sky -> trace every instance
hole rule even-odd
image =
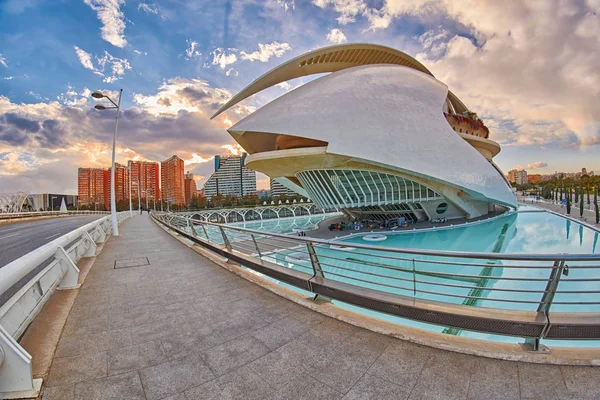
[[[186,169],[195,174],[199,188],[213,171],[213,155],[239,154],[240,150],[225,129],[263,105],[310,80],[301,77],[261,92],[211,121],[210,116],[227,100],[258,77],[282,63],[311,50],[338,43],[376,43],[396,48],[418,59],[490,127],[490,138],[500,143],[503,150],[494,160],[505,172],[518,166],[532,173],[570,172],[582,169],[600,171],[600,0],[373,0],[165,0],[152,2],[133,0],[0,0],[0,193],[13,191],[77,193],[77,167],[109,167],[115,112],[94,110],[93,90],[101,90],[116,101],[122,88],[122,105],[117,142],[117,161],[125,164],[128,159],[161,161],[175,154],[186,160]],[[268,178],[259,174],[258,188],[268,188]]]

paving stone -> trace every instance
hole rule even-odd
[[[565,366],[560,366],[563,375],[567,389],[571,393],[579,395],[581,399],[588,398],[598,400],[600,400],[600,367]]]
[[[568,393],[560,366],[526,363],[518,363],[521,398],[542,398],[546,400],[561,399],[567,398]]]
[[[519,386],[518,367],[516,363],[479,357],[474,360],[474,365],[470,380],[468,396],[468,400],[520,400]]]
[[[341,393],[347,393],[367,371],[389,344],[389,340],[387,337],[366,331],[361,330],[348,338],[337,347],[328,355],[317,360],[313,365],[308,367],[308,374]]]
[[[297,377],[283,386],[275,392],[267,397],[265,399],[272,400],[334,400],[342,398],[342,394],[327,386],[304,372]]]
[[[261,399],[273,392],[275,390],[270,386],[250,369],[247,367],[243,367],[234,371],[219,378],[197,387],[191,389],[185,393],[188,399],[201,400],[214,400],[227,399],[234,400],[238,399],[243,400],[256,400]]]
[[[213,347],[224,342],[223,341],[220,336],[215,333],[212,329],[207,327],[203,328],[200,328],[194,331],[172,336],[166,336],[161,339],[162,347],[166,355],[170,358],[180,358],[183,356],[209,348]]]
[[[345,400],[365,400],[369,399],[378,400],[400,400],[407,399],[410,393],[410,389],[406,387],[400,386],[366,373],[347,394],[342,398]]]
[[[444,351],[436,351],[434,357],[424,367],[409,397],[410,400],[421,399],[426,400],[441,399],[439,400],[465,399],[468,393],[470,376],[473,370],[475,357]]]
[[[293,340],[297,336],[292,332],[284,332],[276,328],[274,323],[254,331],[249,333],[254,337],[272,350],[274,350]]]
[[[132,372],[108,377],[96,380],[79,383],[75,385],[75,400],[118,400],[122,399],[133,400],[146,400],[138,372]]]
[[[434,350],[428,347],[416,345],[411,343],[396,340],[387,348],[383,352],[370,368],[369,373],[391,382],[408,387],[412,388],[415,384],[423,368],[432,358],[435,352]]]
[[[185,357],[142,369],[139,371],[146,396],[148,400],[158,400],[182,392],[211,380],[215,378],[207,365],[206,365],[198,354],[193,354]]]
[[[211,369],[217,376],[223,375],[255,360],[270,352],[269,348],[253,337],[249,335],[227,342],[204,351],[200,353]]]
[[[65,357],[98,352],[120,347],[124,347],[132,344],[132,340],[130,330],[123,330],[103,332],[95,334],[81,334],[70,336],[62,337],[57,348],[56,353],[56,357]]]
[[[250,364],[250,368],[260,376],[264,380],[274,387],[279,387],[296,377],[299,374],[306,371],[308,366],[316,361],[316,354],[307,346],[297,342],[291,342],[271,352]]]
[[[246,316],[232,318],[215,324],[213,326],[214,331],[225,341],[240,337],[255,330],[268,325],[268,323],[258,317],[248,315]]]
[[[74,388],[74,384],[70,384],[68,385],[51,387],[47,387],[43,389],[43,393],[42,400],[73,400],[75,393]]]
[[[167,360],[159,342],[155,341],[111,350],[107,351],[108,357],[108,375],[113,375],[122,373],[158,364]]]
[[[56,357],[53,361],[48,379],[48,387],[67,385],[83,381],[107,376],[107,356],[105,351],[98,353],[88,353],[80,356],[68,357]]]

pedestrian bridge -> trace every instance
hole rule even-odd
[[[5,293],[23,272],[23,266],[38,265],[51,254],[52,261],[32,277],[31,281],[0,308],[0,390],[6,396],[37,395],[40,389],[44,399],[120,399],[177,400],[206,398],[263,399],[323,398],[328,399],[444,399],[597,398],[600,394],[600,368],[592,366],[595,352],[559,349],[532,352],[525,346],[476,341],[395,326],[339,309],[323,295],[314,303],[310,290],[328,287],[327,278],[312,272],[307,276],[275,268],[265,260],[253,262],[254,274],[239,267],[240,261],[270,252],[277,240],[303,244],[309,254],[318,241],[300,237],[271,235],[211,224],[170,214],[154,216],[122,214],[119,237],[110,237],[108,217],[77,230],[18,263],[0,268],[0,292]],[[261,274],[311,282],[322,282],[301,295],[261,278]],[[336,286],[350,296],[367,295],[366,291],[349,292],[347,287]],[[371,304],[386,300],[378,296]]]

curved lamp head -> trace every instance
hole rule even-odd
[[[101,110],[105,110],[106,108],[106,107],[100,104],[96,104],[95,107],[96,109]]]
[[[95,99],[100,99],[104,97],[105,97],[101,92],[97,91],[96,91],[92,93],[92,97],[97,98]]]

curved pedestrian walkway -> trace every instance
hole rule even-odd
[[[600,368],[539,365],[486,359],[429,348],[370,332],[324,316],[280,297],[247,281],[204,258],[172,237],[152,222],[147,215],[138,216],[122,224],[120,237],[109,240],[90,271],[73,306],[57,349],[43,396],[46,400],[141,399],[156,400],[237,399],[600,399]]]

